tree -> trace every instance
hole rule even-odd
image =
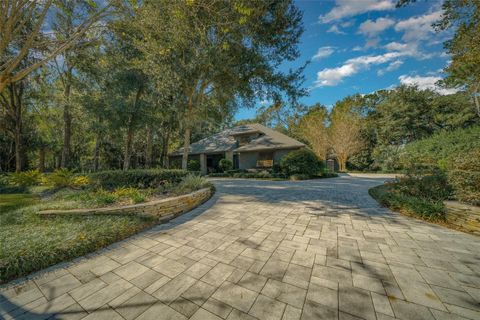
[[[330,144],[338,161],[340,171],[345,171],[348,158],[352,155],[361,150],[364,144],[361,138],[361,131],[362,127],[360,118],[354,107],[358,105],[358,101],[353,97],[348,97],[336,103],[330,115],[330,122],[331,122],[328,133]]]
[[[0,104],[5,113],[8,124],[6,128],[13,138],[15,147],[15,172],[21,172],[23,165],[23,156],[22,158],[23,150],[23,115],[25,111],[24,102],[25,82],[9,83],[5,92],[0,93]]]
[[[253,2],[237,1],[226,1],[222,2],[207,0],[179,2],[181,1],[146,1],[139,12],[137,27],[139,34],[137,44],[150,64],[148,68],[162,74],[167,69],[167,73],[177,81],[177,87],[184,93],[183,106],[184,151],[181,166],[186,169],[192,129],[198,116],[198,111],[208,98],[212,97],[221,105],[231,101],[251,106],[258,96],[280,97],[281,91],[293,98],[304,92],[298,87],[301,80],[300,69],[286,74],[278,70],[279,64],[285,60],[292,60],[298,57],[297,43],[303,30],[301,24],[301,13],[290,0]]]
[[[445,69],[448,76],[443,82],[446,86],[460,88],[465,88],[471,95],[474,102],[477,115],[480,117],[480,1],[476,0],[463,1],[453,0],[445,0],[442,7],[443,9],[442,19],[435,24],[436,30],[441,30],[454,29],[454,37],[443,44],[451,56],[451,62]]]
[[[328,112],[325,106],[318,104],[316,104],[308,110],[306,114],[301,117],[297,129],[298,135],[305,139],[319,159],[324,160],[326,159],[326,154],[329,146],[328,129],[327,131]]]
[[[61,6],[61,2],[50,0],[43,1],[39,0],[14,0],[0,2],[0,45],[0,93],[4,90],[7,85],[21,80],[73,45],[96,22],[110,13],[110,4],[103,6],[98,5],[95,1],[86,1],[89,9],[84,11],[82,17],[74,21],[74,30],[69,37],[59,40],[53,40],[47,35],[45,30],[48,13]],[[27,63],[21,63],[34,52],[37,59]],[[24,32],[27,27],[29,32]],[[105,3],[103,0],[97,3]]]

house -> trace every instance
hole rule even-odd
[[[279,132],[266,127],[260,124],[256,123],[243,125],[228,129],[190,145],[189,160],[194,159],[200,161],[201,171],[204,173],[217,171],[219,161],[224,158],[231,160],[235,169],[267,169],[278,163],[282,157],[292,151],[305,147],[304,144]],[[179,163],[183,153],[183,148],[169,154],[169,163]]]

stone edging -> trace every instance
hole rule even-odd
[[[160,221],[166,221],[191,210],[198,206],[210,198],[213,192],[210,188],[205,188],[185,195],[138,204],[119,207],[96,208],[88,209],[56,210],[49,210],[39,211],[38,214],[44,216],[69,215],[122,215],[131,214],[158,217]]]
[[[446,218],[447,222],[451,224],[462,228],[474,233],[480,234],[480,207],[465,204],[453,201],[444,202],[446,209]]]

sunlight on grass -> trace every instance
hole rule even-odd
[[[31,205],[35,203],[39,200],[39,196],[28,194],[0,194],[0,213],[4,213],[12,210]]]

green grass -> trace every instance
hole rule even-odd
[[[445,221],[445,207],[441,201],[437,202],[400,193],[391,186],[387,185],[381,185],[369,189],[369,194],[383,206],[407,215],[414,216],[430,221]]]
[[[0,194],[0,214],[5,212],[11,211],[15,209],[33,204],[38,201],[38,196],[30,194]]]
[[[46,218],[39,216],[35,212],[48,208],[60,208],[75,207],[78,203],[61,200],[40,201],[37,196],[28,194],[0,194],[0,283],[14,279],[45,268],[57,263],[70,260],[101,248],[134,234],[145,228],[155,224],[156,219],[136,216],[110,216],[54,217]]]

